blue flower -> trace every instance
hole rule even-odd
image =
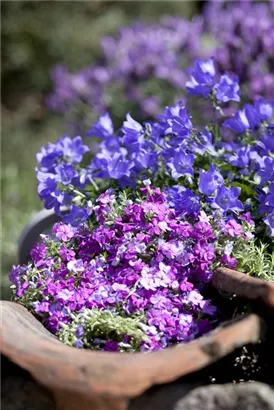
[[[270,236],[274,237],[274,210],[273,212],[269,214],[269,215],[264,218],[264,221],[266,225],[267,225],[270,232]]]
[[[269,157],[264,157],[263,159],[263,163],[262,163],[258,172],[258,176],[260,176],[261,180],[261,185],[263,185],[271,181],[274,181],[274,159],[273,159]]]
[[[199,182],[199,187],[198,185],[199,192],[205,195],[212,195],[216,190],[219,186],[223,184],[223,178],[221,174],[212,166],[211,166],[209,171],[207,172],[203,171],[200,173]]]
[[[82,160],[84,154],[89,151],[89,148],[82,143],[82,139],[79,135],[73,139],[69,137],[65,136],[66,137],[60,138],[56,145],[58,147],[56,148],[61,150],[64,157],[68,159],[73,163],[80,163]]]
[[[62,217],[62,220],[66,223],[70,224],[75,227],[84,222],[88,219],[88,213],[86,209],[73,205],[70,208],[69,212]]]
[[[78,176],[78,174],[75,170],[72,164],[63,164],[65,165],[59,164],[61,165],[56,166],[56,179],[59,183],[60,182],[65,185],[69,185],[72,181],[72,179]]]
[[[138,172],[138,173],[142,171],[142,170],[149,169],[149,168],[155,171],[157,166],[157,158],[158,156],[156,152],[150,149],[145,149],[143,148],[138,152],[133,153],[130,157],[130,159],[134,165],[134,171]]]
[[[136,142],[141,143],[144,141],[143,128],[141,124],[133,119],[129,113],[126,116],[126,121],[124,121],[120,131],[122,131],[124,135],[123,140],[124,144],[128,145],[138,143]]]
[[[88,136],[94,136],[100,138],[105,138],[113,134],[114,130],[113,128],[113,124],[110,116],[107,112],[101,116],[92,126],[88,132],[85,134]]]
[[[229,188],[222,186],[217,189],[217,193],[213,203],[210,205],[215,208],[220,208],[224,211],[230,211],[228,210],[236,211],[240,211],[244,210],[243,204],[242,203],[238,198],[240,194],[241,190],[237,187]]]
[[[53,144],[49,143],[46,147],[41,146],[41,151],[36,155],[37,161],[40,165],[43,170],[46,171],[51,171],[54,167],[57,161],[62,155],[63,154],[61,149],[58,149],[57,144]]]
[[[79,325],[76,330],[76,334],[75,332],[77,338],[79,339],[80,338],[84,335],[84,327],[80,325]]]
[[[248,104],[244,106],[243,110],[238,111],[234,116],[234,117],[227,120],[223,123],[223,127],[231,129],[233,131],[238,134],[244,134],[248,129],[251,130],[255,129],[260,123],[261,121],[256,109],[255,109],[252,105]]]
[[[200,209],[200,204],[199,197],[193,193],[193,191],[178,185],[171,188],[167,188],[165,191],[169,205],[175,209],[176,213],[181,214],[191,215],[195,215],[199,213]]]
[[[190,95],[194,95],[201,96],[207,98],[212,90],[214,83],[215,71],[214,62],[212,58],[206,60],[196,60],[193,67],[189,69],[191,76],[191,80],[186,83],[186,87]]]
[[[107,170],[110,177],[110,178],[119,179],[124,176],[130,177],[130,170],[133,166],[133,164],[129,161],[124,159],[121,153],[115,153],[112,158],[108,160]]]
[[[174,179],[178,179],[182,176],[193,176],[193,163],[195,159],[195,158],[194,154],[188,153],[182,150],[176,150],[171,148],[166,150],[165,149],[164,156],[166,160],[166,164],[167,168],[171,171],[171,174]]]
[[[234,76],[233,77],[228,74],[223,74],[225,75],[222,75],[219,81],[214,87],[216,94],[215,94],[218,101],[225,103],[229,101],[240,101],[240,89],[238,81],[238,78]]]
[[[162,122],[162,124],[165,130],[165,134],[169,134],[171,133],[176,134],[182,136],[188,135],[189,132],[192,128],[192,124],[190,119],[190,115],[186,112],[186,107],[180,102],[175,105],[170,107],[166,107],[166,108],[163,114],[158,115],[158,117]]]
[[[263,142],[265,149],[274,152],[274,123],[269,123],[271,124],[268,124],[264,132],[263,136],[261,140]]]
[[[120,180],[123,177],[130,177],[130,171],[134,166],[133,162],[125,159],[122,150],[114,153],[110,155],[105,152],[101,152],[96,155],[91,164],[90,169],[96,177],[106,179],[112,178]]]
[[[257,101],[256,99],[254,106],[261,121],[267,121],[272,118],[273,112],[273,108],[272,104],[262,99],[258,99]]]

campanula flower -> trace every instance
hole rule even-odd
[[[221,102],[225,103],[229,101],[240,101],[240,89],[237,77],[233,77],[228,74],[223,74],[220,79],[214,87],[216,99]]]
[[[86,135],[89,136],[94,136],[98,138],[105,138],[112,135],[114,131],[113,124],[110,116],[108,112],[106,112],[106,113],[99,117],[99,119],[95,122],[87,133]]]
[[[216,73],[213,59],[211,58],[207,60],[195,60],[193,67],[188,71],[191,75],[190,81],[187,81],[186,84],[187,91],[192,95],[202,96],[207,98],[211,92],[214,85],[214,78]]]
[[[240,211],[244,210],[242,202],[238,199],[241,190],[237,187],[229,188],[222,186],[217,189],[217,193],[213,203],[212,204],[213,207],[218,207],[222,209],[224,211]]]
[[[199,179],[199,186],[198,188],[200,193],[207,195],[211,195],[215,192],[218,187],[222,185],[224,180],[222,176],[215,168],[211,166],[209,172],[201,171]]]

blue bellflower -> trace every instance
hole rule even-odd
[[[240,194],[241,190],[237,187],[229,188],[222,186],[217,189],[217,193],[213,203],[210,205],[215,208],[220,208],[224,211],[230,211],[228,210],[236,211],[240,211],[244,210],[243,204],[242,203],[238,198]]]
[[[101,116],[100,117],[92,126],[88,132],[87,131],[86,136],[95,136],[98,138],[105,138],[112,135],[114,131],[113,124],[110,116],[108,112],[107,112]]]
[[[235,101],[239,102],[240,100],[240,89],[238,81],[238,78],[234,76],[230,76],[229,74],[225,74],[223,75],[222,75],[219,81],[214,87],[216,99],[221,102],[226,103],[230,101]]]
[[[223,127],[231,129],[233,131],[238,134],[243,134],[248,130],[253,130],[259,125],[261,121],[257,111],[252,105],[248,104],[244,106],[243,110],[238,111],[234,116],[234,117],[227,120],[223,123]]]
[[[191,75],[191,80],[186,82],[186,87],[190,95],[202,96],[205,98],[207,98],[211,92],[214,85],[214,78],[216,73],[213,59],[211,58],[207,60],[195,60],[193,67],[188,70]]]
[[[216,190],[219,186],[223,184],[223,178],[221,174],[212,166],[211,166],[209,171],[207,172],[203,171],[200,173],[199,182],[199,187],[198,185],[199,192],[205,195],[212,195]]]

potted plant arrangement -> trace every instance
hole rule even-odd
[[[274,226],[274,150],[273,105],[261,99],[238,109],[240,90],[237,78],[227,73],[216,74],[214,59],[197,60],[189,70],[190,77],[186,84],[187,94],[205,99],[214,114],[205,128],[194,123],[185,103],[181,102],[167,108],[153,121],[139,123],[128,114],[121,128],[115,133],[110,115],[105,112],[88,131],[86,136],[99,139],[97,151],[90,150],[80,136],[60,138],[56,143],[50,143],[37,154],[38,193],[46,209],[52,209],[61,219],[53,227],[51,235],[42,235],[41,241],[31,249],[29,264],[14,266],[10,274],[14,302],[1,302],[4,313],[2,348],[3,354],[28,371],[41,383],[54,393],[59,409],[126,409],[131,398],[139,396],[152,386],[171,382],[182,376],[192,375],[240,347],[259,342],[267,329],[264,348],[273,338],[271,322],[274,312],[274,263],[273,248]],[[264,370],[271,385],[273,377],[271,357]],[[237,318],[225,326],[222,322]],[[244,380],[254,380],[249,374]]]

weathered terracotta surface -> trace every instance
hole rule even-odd
[[[218,289],[235,295],[244,298],[254,301],[256,301],[258,306],[263,313],[267,314],[274,315],[274,282],[267,282],[250,276],[246,274],[243,274],[237,271],[226,268],[218,268],[214,274],[212,283],[214,287]]]
[[[255,343],[260,339],[265,325],[264,320],[257,315],[251,314],[236,322],[220,328],[198,340],[158,352],[147,354],[125,354],[85,351],[63,345],[40,324],[26,309],[19,305],[11,302],[1,302],[2,317],[1,326],[1,345],[2,353],[15,363],[30,372],[36,380],[55,393],[58,409],[69,410],[77,409],[112,410],[122,410],[127,408],[129,399],[138,396],[154,384],[161,384],[170,382],[184,375],[202,368],[231,352],[236,348],[249,343]],[[232,293],[250,299],[255,299],[270,312],[274,313],[274,286],[231,270],[219,269],[216,273],[213,280],[214,286],[226,292]]]

